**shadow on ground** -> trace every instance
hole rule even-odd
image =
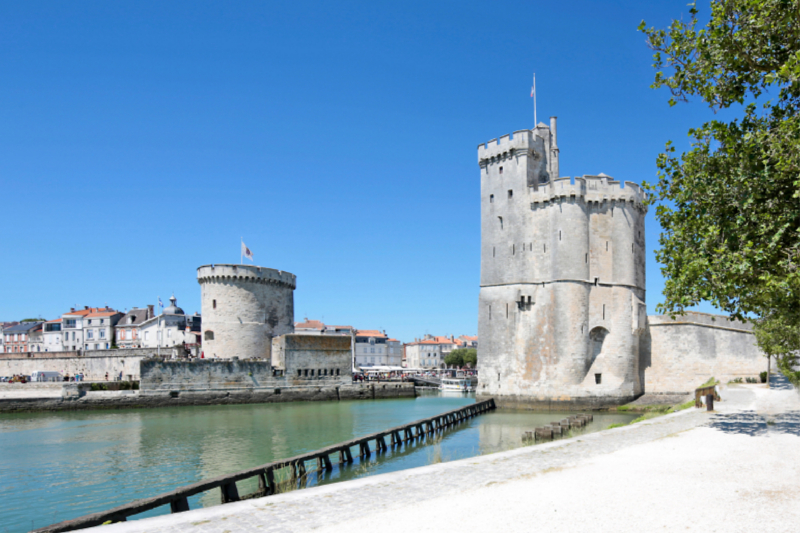
[[[770,388],[776,390],[790,390],[794,388],[787,378],[783,374],[777,373],[770,375]]]
[[[746,411],[741,413],[729,414],[716,414],[707,426],[728,433],[746,434],[752,436],[763,435],[769,433],[785,433],[800,436],[800,411],[793,411],[772,416],[765,416],[752,411]]]

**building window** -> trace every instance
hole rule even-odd
[[[144,335],[144,340],[147,341],[149,340],[149,331],[146,331]],[[208,340],[208,331],[206,334],[206,340]],[[213,332],[212,334],[212,339],[213,337]]]
[[[214,332],[210,330],[207,330],[204,334],[204,340],[214,340]],[[147,337],[147,332],[145,334]]]
[[[508,190],[508,199],[511,199],[513,196],[513,190]]]
[[[499,222],[500,226],[501,231],[503,228],[503,219],[502,217],[498,217]]]
[[[493,203],[494,199],[494,195],[492,195],[494,194],[490,195],[490,203]]]
[[[99,334],[99,338],[104,339],[105,337],[105,330],[100,330]]]
[[[503,174],[503,168],[501,165],[499,168],[499,174]]]
[[[601,384],[602,376],[600,373],[596,373],[598,374],[595,374],[595,383],[597,384]]]

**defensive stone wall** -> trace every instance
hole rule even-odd
[[[205,357],[231,359],[235,357],[242,359],[260,358],[271,360],[271,337],[294,332],[293,290],[296,286],[296,277],[290,273],[258,266],[218,264],[198,267],[197,278],[201,288],[202,326],[202,340]]]
[[[352,340],[350,336],[288,334],[273,338],[272,363],[274,367],[283,370],[287,379],[300,381],[310,378],[326,378],[331,377],[342,378],[347,382],[351,381],[352,371]]]
[[[122,371],[123,380],[138,380],[140,376],[140,361],[145,358],[155,356],[156,348],[139,349],[95,350],[85,352],[81,355],[76,355],[76,352],[37,352],[29,354],[5,354],[17,356],[0,358],[0,376],[29,375],[35,371],[55,371],[72,376],[79,373],[83,373],[85,381],[105,381],[107,372],[109,379],[117,378]],[[161,349],[162,356],[168,357],[172,355],[172,350]]]
[[[647,394],[685,393],[692,391],[710,377],[715,377],[724,383],[736,378],[758,377],[759,373],[767,370],[767,359],[758,348],[752,330],[752,325],[732,320],[725,317],[695,312],[689,312],[683,316],[677,316],[674,320],[667,316],[648,316],[649,327],[643,341],[641,366]]]
[[[311,381],[305,386],[297,386],[243,390],[207,390],[203,391],[187,390],[174,391],[160,390],[147,392],[141,391],[113,391],[93,392],[85,390],[89,384],[64,384],[61,397],[30,397],[0,398],[0,412],[10,412],[139,408],[258,403],[281,403],[297,401],[319,401],[402,398],[412,398],[416,395],[414,383],[336,384],[329,381]]]

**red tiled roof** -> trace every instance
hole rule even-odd
[[[368,337],[384,338],[387,336],[379,330],[356,330],[357,336]]]
[[[53,323],[62,322],[62,318],[58,318],[53,320],[47,321],[47,323]]]
[[[295,328],[312,329],[325,329],[325,324],[320,321],[316,320],[307,320],[304,322],[300,322],[295,324]]]
[[[90,313],[86,316],[87,318],[92,317],[105,317],[114,315],[119,313],[118,312],[114,310],[103,310],[101,311],[97,311]]]
[[[91,308],[91,307],[87,309],[79,309],[65,313],[62,315],[77,316],[86,316],[93,313],[108,311],[113,311],[113,314],[117,312],[107,308]]]

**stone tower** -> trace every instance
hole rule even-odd
[[[217,264],[198,267],[197,278],[201,288],[202,324],[202,339],[203,351],[206,358],[257,358],[270,359],[272,337],[294,332],[293,292],[296,286],[296,276],[290,273],[262,267],[246,265]]]
[[[639,338],[646,325],[645,288],[644,193],[636,183],[620,183],[607,176],[558,177],[558,149],[556,139],[556,120],[552,117],[550,127],[541,123],[533,130],[521,130],[478,146],[478,155],[481,177],[481,284],[479,300],[479,395],[494,397],[499,406],[562,409],[599,407],[627,402],[643,392],[639,374]]]

